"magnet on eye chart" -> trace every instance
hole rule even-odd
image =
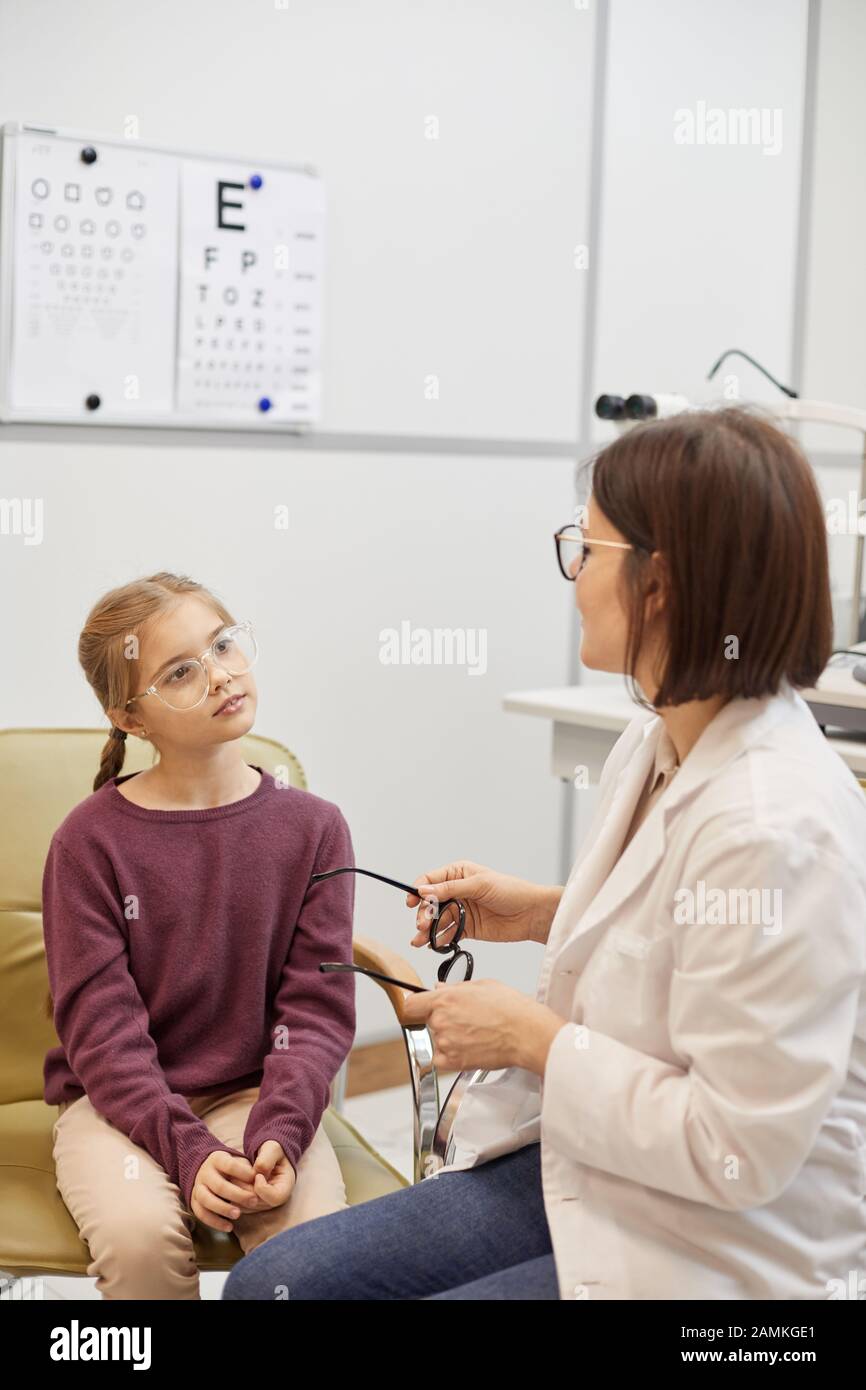
[[[258,402],[258,409],[262,412],[268,412],[272,407],[272,401],[267,397],[261,397]]]
[[[90,165],[96,162],[98,157],[97,152],[92,146],[86,146],[81,151],[80,156],[81,162]]]
[[[85,405],[88,410],[91,411],[98,409],[101,404],[101,399],[99,395],[95,393],[90,393],[85,400]]]
[[[257,190],[263,186],[263,179],[261,175],[257,173],[250,175],[249,184],[252,189]]]

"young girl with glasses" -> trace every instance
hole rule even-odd
[[[350,973],[329,977],[318,970],[320,960],[352,962],[353,875],[310,886],[315,871],[354,861],[350,830],[336,805],[245,762],[240,741],[253,727],[258,696],[251,669],[258,654],[250,623],[238,623],[216,596],[187,577],[161,572],[109,592],[92,609],[79,639],[79,663],[112,725],[91,795],[73,809],[54,834],[44,870],[43,919],[53,1018],[60,1042],[44,1059],[45,1100],[60,1107],[53,1133],[57,1186],[91,1253],[88,1273],[105,1299],[197,1299],[201,1295],[192,1234],[196,1220],[218,1231],[233,1231],[245,1254],[288,1227],[348,1206],[339,1163],[322,1125],[333,1079],[350,1050],[355,1032],[354,982]],[[121,775],[128,738],[150,742],[156,761],[147,771]]]

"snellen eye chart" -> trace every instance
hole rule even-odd
[[[322,181],[310,167],[265,165],[147,148],[137,143],[12,123],[2,129],[0,185],[0,420],[265,429],[305,429],[319,419],[321,398],[321,333],[325,206]]]

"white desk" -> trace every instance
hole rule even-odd
[[[597,784],[605,759],[622,731],[640,707],[630,700],[624,688],[609,686],[581,686],[510,693],[503,698],[503,709],[552,720],[552,773],[565,782],[574,782],[576,768],[585,766],[590,785]],[[828,740],[859,779],[866,779],[866,737],[829,735]],[[560,882],[565,882],[572,864],[570,821],[568,817],[568,830],[561,849]]]

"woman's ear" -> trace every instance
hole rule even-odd
[[[649,558],[649,565],[645,576],[644,585],[645,620],[648,624],[659,618],[666,608],[670,585],[668,564],[664,555],[658,551],[653,551]]]

